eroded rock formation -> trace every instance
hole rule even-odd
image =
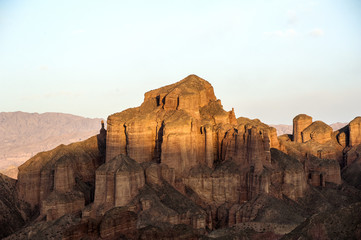
[[[268,237],[277,239],[289,232],[311,215],[325,209],[339,206],[333,198],[342,199],[342,204],[352,204],[361,200],[361,193],[357,185],[360,162],[358,142],[360,138],[358,118],[343,128],[335,132],[326,124],[320,121],[312,122],[312,118],[304,114],[294,117],[294,136],[285,135],[277,138],[276,130],[257,119],[236,118],[233,109],[227,112],[223,108],[220,100],[216,98],[211,84],[193,74],[177,83],[147,92],[141,106],[108,116],[106,131],[103,124],[99,135],[82,142],[60,147],[48,152],[40,153],[20,167],[17,189],[21,198],[30,204],[35,211],[39,208],[38,223],[14,235],[12,239],[26,239],[28,230],[33,237],[61,236],[65,239],[83,238],[98,239],[157,239],[161,238],[182,239],[197,239],[205,235],[227,238],[235,236],[258,239]],[[343,164],[347,166],[343,171],[344,179],[357,188],[350,187],[341,182],[340,170]],[[311,201],[319,202],[318,208],[310,206]],[[40,222],[46,216],[47,223]]]
[[[211,85],[206,81],[194,75],[191,75],[177,83],[154,90],[146,93],[143,104],[139,107],[130,109],[112,115],[108,117],[107,151],[106,158],[107,162],[119,154],[124,154],[140,163],[149,162],[160,163],[175,174],[175,180],[168,182],[174,187],[185,194],[185,187],[197,193],[202,201],[208,204],[218,206],[227,201],[235,203],[246,201],[261,192],[267,192],[270,184],[270,176],[266,168],[271,166],[271,159],[270,148],[279,146],[276,130],[258,121],[245,118],[235,119],[234,110],[228,112],[224,111],[220,101],[216,99]]]
[[[297,115],[293,120],[293,141],[299,143],[303,142],[302,133],[302,131],[312,124],[312,117],[309,116],[305,114],[299,114],[301,115]]]
[[[351,147],[356,146],[360,144],[361,144],[361,117],[357,117],[349,123],[349,144]]]
[[[339,135],[337,130],[335,133],[330,126],[321,121],[312,122],[312,117],[308,116],[304,114],[300,114],[293,119],[294,124],[295,134],[292,142],[288,135],[279,136],[280,146],[281,150],[299,160],[303,164],[308,183],[314,186],[325,186],[326,182],[340,184],[341,182],[340,166],[344,160],[344,155],[343,151],[344,147],[342,144],[346,144],[346,134]]]
[[[19,172],[17,186],[19,197],[30,204],[33,209],[40,208],[40,213],[48,216],[48,220],[58,218],[66,213],[79,211],[87,204],[93,201],[94,192],[93,187],[95,183],[95,171],[102,163],[102,158],[99,150],[96,136],[84,141],[68,145],[61,145],[51,151],[39,153],[35,156],[19,167]]]
[[[322,144],[327,142],[331,140],[333,131],[333,129],[322,121],[315,121],[310,125],[302,131],[302,142],[306,142],[312,139],[313,140],[317,142]]]
[[[96,170],[96,177],[95,196],[94,205],[97,207],[101,206],[105,210],[109,209],[116,206],[124,206],[128,204],[138,193],[140,189],[144,186],[145,182],[144,170],[137,162],[130,158],[126,156],[121,154],[104,164]]]

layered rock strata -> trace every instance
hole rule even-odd
[[[192,74],[179,82],[146,93],[142,106],[108,116],[108,131],[103,124],[99,135],[83,142],[67,146],[60,146],[52,151],[39,154],[20,168],[18,188],[21,197],[32,205],[33,209],[40,208],[40,219],[46,216],[48,222],[67,224],[67,218],[71,224],[63,237],[67,239],[113,239],[118,237],[132,239],[183,238],[198,237],[212,230],[226,227],[244,229],[249,228],[258,233],[271,232],[271,237],[277,237],[290,231],[310,215],[308,206],[299,209],[302,202],[314,198],[309,196],[312,191],[319,193],[332,187],[331,191],[346,190],[357,200],[358,189],[341,186],[340,163],[345,161],[349,164],[344,173],[345,179],[353,183],[358,181],[353,166],[359,166],[359,145],[351,147],[350,143],[357,143],[357,121],[334,133],[325,123],[318,121],[312,123],[312,118],[306,115],[300,115],[294,118],[294,137],[286,135],[277,138],[276,129],[270,127],[256,119],[236,118],[233,109],[227,113],[216,98],[210,83]],[[38,236],[43,236],[36,226],[32,231]],[[55,228],[57,236],[66,230]],[[44,223],[37,226],[50,226]],[[19,233],[23,238],[28,236]]]
[[[139,189],[143,187],[145,183],[144,171],[140,164],[130,158],[126,156],[121,154],[99,167],[96,171],[96,177],[95,196],[94,205],[98,208],[102,205],[103,208],[107,210],[115,206],[124,206],[130,202],[138,193]]]
[[[271,164],[270,147],[279,147],[276,130],[262,123],[258,120],[252,120],[244,118],[236,119],[233,110],[228,112],[224,111],[220,101],[216,99],[211,85],[206,81],[194,75],[191,75],[181,81],[146,93],[143,104],[139,107],[126,110],[108,117],[107,151],[106,158],[107,162],[119,154],[124,154],[140,163],[147,162],[161,163],[175,173],[175,181],[170,183],[180,191],[184,193],[187,183],[192,190],[199,190],[193,176],[204,178],[198,174],[196,169],[205,169],[204,171],[212,172],[212,179],[207,177],[209,183],[201,187],[207,189],[207,185],[215,190],[211,193],[205,193],[208,197],[202,196],[208,203],[215,202],[220,203],[232,199],[232,202],[245,201],[260,192],[268,192],[269,178],[264,173],[264,167]],[[242,172],[233,180],[229,181],[231,176],[221,170],[223,163],[230,162],[236,165],[234,171]],[[224,182],[235,182],[228,191],[225,187]],[[227,190],[232,196],[228,197]]]

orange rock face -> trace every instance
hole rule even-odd
[[[146,93],[143,104],[139,107],[126,110],[108,117],[106,162],[120,154],[125,154],[139,163],[148,162],[161,163],[175,173],[174,186],[183,193],[186,182],[194,190],[203,189],[204,193],[203,199],[209,202],[222,203],[229,200],[233,202],[245,201],[259,192],[267,191],[269,182],[266,176],[262,174],[264,167],[271,164],[270,147],[279,147],[276,130],[262,123],[258,120],[252,120],[244,118],[235,119],[234,110],[227,112],[223,109],[220,100],[216,99],[211,85],[206,81],[194,75],[191,75],[179,82]],[[229,176],[221,170],[225,161],[230,161],[236,164],[236,168],[243,173]],[[189,177],[190,170],[200,167],[205,169],[209,168],[212,173],[212,177],[205,177],[196,174],[196,178]],[[199,186],[198,181],[204,182],[204,186]],[[210,193],[209,188],[213,189]]]
[[[302,138],[301,140],[295,135],[293,137],[294,141],[292,141],[285,136],[279,137],[281,147],[279,148],[289,155],[294,157],[303,163],[305,172],[307,176],[307,181],[310,185],[317,186],[325,186],[326,182],[331,182],[337,184],[341,184],[340,164],[344,161],[343,152],[344,148],[341,143],[346,143],[346,134],[339,134],[338,131],[334,133],[331,127],[323,122],[319,121],[312,122],[312,118],[306,115],[302,114],[294,117],[294,129],[298,129],[297,134],[301,134]],[[302,127],[299,127],[301,121]]]
[[[350,138],[349,143],[351,147],[354,146],[361,144],[361,117],[357,117],[349,123],[349,130]]]
[[[312,139],[317,142],[322,144],[327,142],[331,140],[333,131],[333,129],[322,121],[315,121],[310,125],[302,131],[302,142],[306,142]]]
[[[155,162],[162,163],[175,170],[177,177],[181,177],[191,168],[200,164],[204,164],[210,167],[213,167],[214,162],[220,154],[221,141],[224,136],[217,136],[221,132],[219,125],[228,125],[228,129],[236,123],[233,111],[228,112],[224,111],[220,102],[214,95],[212,86],[206,81],[194,75],[192,75],[177,83],[154,90],[146,93],[143,104],[137,108],[129,109],[120,113],[114,114],[108,117],[108,124],[107,147],[106,162],[119,154],[125,154],[138,162]]]
[[[312,117],[309,116],[305,114],[298,114],[293,120],[293,141],[298,143],[303,142],[302,137],[302,131],[312,124]]]

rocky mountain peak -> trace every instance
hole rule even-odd
[[[148,102],[155,103],[157,107],[161,107],[166,110],[180,110],[180,109],[192,112],[193,111],[198,111],[200,107],[206,106],[209,102],[217,100],[214,92],[213,88],[210,83],[203,79],[195,75],[189,75],[189,76],[180,81],[173,84],[162,87],[145,93],[145,96],[143,106]]]

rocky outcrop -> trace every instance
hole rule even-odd
[[[313,140],[321,144],[323,144],[331,140],[332,138],[333,129],[322,121],[315,121],[310,125],[302,131],[302,142],[306,142],[312,139]]]
[[[347,139],[346,131],[342,129],[334,132],[330,126],[321,121],[309,122],[313,119],[306,115],[302,114],[294,117],[294,129],[299,129],[295,132],[302,137],[301,141],[295,134],[293,137],[293,142],[287,135],[279,136],[280,147],[279,149],[291,156],[298,159],[303,165],[308,184],[315,186],[325,186],[327,182],[338,184],[341,184],[340,165],[341,167],[344,161],[344,150]],[[303,125],[300,129],[299,125]],[[299,139],[296,142],[295,139]]]
[[[304,142],[302,136],[302,131],[312,124],[312,117],[309,116],[305,114],[298,114],[293,120],[293,141],[299,143]]]
[[[145,183],[144,171],[140,164],[125,155],[121,154],[99,167],[96,171],[96,176],[95,197],[94,204],[95,208],[102,208],[102,214],[106,211],[113,207],[120,206],[124,206],[130,202],[138,193]]]
[[[200,197],[208,203],[214,202],[218,204],[230,200],[234,202],[247,200],[260,192],[267,191],[269,182],[264,172],[264,167],[271,164],[270,147],[279,147],[276,130],[257,120],[252,120],[244,118],[236,119],[233,110],[229,112],[224,111],[220,101],[216,99],[211,85],[206,81],[194,75],[191,75],[177,83],[154,90],[145,94],[144,102],[140,107],[131,109],[109,116],[108,120],[107,151],[107,161],[118,154],[124,154],[140,163],[148,162],[161,163],[175,173],[174,187],[184,193],[187,186],[197,192],[199,190],[197,181],[206,182],[201,188],[205,195]],[[229,167],[223,162],[231,162],[240,173],[231,181],[227,171],[222,172]],[[212,172],[212,177],[205,177],[197,172],[201,168],[200,172]],[[230,182],[229,190],[224,190],[223,182]],[[212,193],[207,190],[208,186],[213,188]]]
[[[326,159],[320,159],[316,157],[310,156],[305,163],[305,168],[307,169],[308,179],[308,183],[314,186],[325,186],[326,182],[334,183],[337,184],[341,184],[340,166],[338,162],[336,160]]]
[[[295,225],[299,224],[305,220],[302,212],[296,211],[283,200],[265,194],[261,194],[254,198],[250,201],[241,205],[233,205],[229,212],[229,219],[228,223],[229,227],[238,225],[242,223],[250,223],[251,226],[253,223],[257,224],[264,223],[263,226],[264,226],[270,223],[278,224]],[[287,215],[287,220],[283,217]],[[294,227],[288,231],[289,233]]]
[[[107,162],[119,154],[125,154],[138,162],[160,162],[175,170],[178,179],[191,168],[200,164],[205,164],[212,168],[215,159],[220,153],[220,142],[223,136],[217,138],[217,134],[221,134],[220,130],[217,124],[229,125],[236,124],[234,113],[233,111],[228,112],[224,111],[220,102],[214,95],[212,86],[206,81],[194,75],[192,75],[177,83],[154,90],[146,93],[143,104],[137,108],[129,109],[120,113],[114,114],[108,117],[107,153],[106,156]]]
[[[68,229],[74,227],[78,227],[81,221],[79,215],[72,215],[68,214],[57,219],[52,221],[42,221],[34,222],[30,225],[29,225],[13,234],[4,239],[8,240],[17,240],[40,239],[63,239],[66,234]]]
[[[357,117],[349,123],[349,135],[350,139],[349,140],[349,144],[351,147],[356,146],[360,144],[361,144],[361,117]]]
[[[97,137],[95,136],[88,140],[68,145],[61,145],[53,150],[47,152],[43,152],[38,154],[19,167],[19,173],[17,185],[18,194],[21,199],[29,203],[33,209],[40,208],[40,213],[48,215],[49,219],[57,218],[65,213],[77,211],[93,200],[94,190],[92,189],[95,183],[95,170],[103,161],[100,153],[98,147]],[[60,210],[51,210],[61,208]]]
[[[305,175],[307,175],[308,183],[315,186],[325,186],[325,183],[328,182],[339,184],[341,183],[340,164],[343,160],[342,147],[334,139],[326,144],[322,144],[312,141],[305,143],[295,143],[283,137],[280,137],[280,143],[284,152],[293,157],[297,159],[303,164],[304,168]]]
[[[296,116],[293,120],[293,141],[297,143],[304,143],[312,139],[313,140],[317,142],[322,144],[328,142],[326,141],[330,141],[332,137],[333,129],[322,121],[318,121],[312,122],[312,117],[309,116],[304,114],[301,114]]]
[[[84,208],[85,204],[84,194],[79,191],[64,192],[53,191],[49,195],[43,202],[41,205],[41,215],[46,216],[46,220],[49,221],[55,220],[69,213],[73,213],[80,212]]]
[[[291,199],[296,200],[304,196],[307,189],[307,182],[303,164],[296,159],[276,149],[271,149],[272,163],[273,170],[271,174],[271,179],[270,194],[279,198],[282,198],[282,196],[286,196]]]
[[[127,208],[116,207],[106,212],[99,225],[99,234],[101,239],[114,239],[120,236],[123,236],[128,239],[133,239],[137,234],[137,217],[138,219],[136,212],[128,211]]]

